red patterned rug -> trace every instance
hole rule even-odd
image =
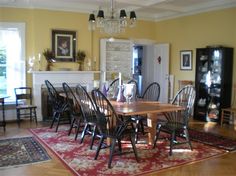
[[[113,157],[112,168],[108,169],[107,165],[108,157],[108,149],[101,150],[100,154],[97,160],[94,159],[97,143],[94,144],[93,150],[90,150],[89,147],[90,138],[87,137],[85,141],[81,144],[77,141],[74,140],[74,135],[67,136],[68,131],[68,127],[64,126],[65,127],[60,127],[58,132],[56,134],[55,129],[43,128],[31,129],[30,131],[56,155],[75,175],[104,175],[115,175],[119,176],[134,175],[143,175],[153,173],[165,169],[191,163],[202,160],[212,157],[221,155],[227,151],[219,149],[200,143],[196,142],[192,142],[193,148],[192,152],[187,145],[177,146],[173,151],[173,155],[169,157],[169,142],[164,140],[159,142],[155,150],[151,148],[153,147],[146,144],[137,144],[138,155],[140,160],[138,164],[136,161],[134,155],[132,152],[121,155],[117,155]],[[131,145],[124,143],[122,147],[124,151],[131,151]]]
[[[229,139],[229,138],[214,134],[200,131],[193,129],[189,129],[189,133],[190,139],[195,141],[199,142],[216,147],[222,149],[230,151],[232,151],[236,150],[236,140],[232,139]]]

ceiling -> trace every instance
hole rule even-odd
[[[114,2],[116,9],[124,9],[128,12],[134,10],[136,13],[138,19],[141,19],[157,21],[183,16],[214,10],[226,8],[231,7],[236,7],[236,0],[114,0]],[[58,10],[78,12],[88,13],[95,12],[95,14],[100,7],[104,10],[108,10],[110,7],[110,0],[0,0],[0,7],[8,7],[31,8],[47,9],[54,10]]]

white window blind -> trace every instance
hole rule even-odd
[[[0,65],[1,69],[0,70],[0,94],[5,94],[11,97],[6,101],[10,102],[14,102],[15,100],[14,88],[17,87],[24,86],[26,85],[26,81],[25,48],[25,24],[23,23],[14,23],[0,22],[0,56],[1,60]]]

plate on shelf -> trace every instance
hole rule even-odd
[[[207,56],[206,55],[202,55],[200,58],[201,61],[203,61],[207,60]]]

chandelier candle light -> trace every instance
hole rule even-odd
[[[93,13],[89,15],[89,30],[93,31],[97,28],[96,27],[100,29],[100,32],[103,32],[108,34],[112,36],[120,33],[124,32],[126,27],[134,27],[136,24],[136,16],[135,11],[131,11],[130,14],[130,19],[128,24],[127,18],[126,11],[123,9],[120,10],[120,14],[118,17],[117,12],[117,10],[115,10],[113,0],[111,0],[111,7],[109,11],[110,16],[104,16],[104,11],[100,9],[98,12],[96,21],[95,19],[95,15]]]

